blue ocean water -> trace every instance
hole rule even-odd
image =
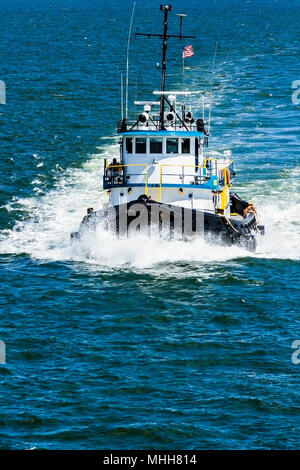
[[[188,60],[183,78],[180,42],[169,43],[168,87],[184,87],[209,93],[211,77],[213,86],[212,135],[209,150],[212,155],[231,148],[237,173],[236,188],[240,195],[254,201],[267,232],[254,255],[239,248],[211,247],[200,241],[191,243],[169,242],[143,239],[118,241],[105,236],[78,247],[69,247],[69,233],[77,229],[87,206],[100,207],[107,198],[101,187],[103,158],[118,154],[117,140],[113,137],[120,114],[119,74],[125,71],[125,58],[131,3],[114,0],[27,0],[0,0],[1,24],[0,59],[0,80],[6,81],[7,105],[0,105],[0,263],[1,294],[0,339],[6,343],[6,364],[0,365],[0,448],[5,449],[254,449],[294,449],[300,446],[299,428],[300,420],[299,380],[300,366],[292,363],[292,343],[300,338],[299,324],[300,196],[299,128],[300,106],[292,103],[292,82],[299,79],[299,47],[300,1],[256,0],[173,1],[174,13],[170,18],[170,31],[178,32],[177,13],[186,12],[184,31],[198,36],[193,42],[195,56]],[[139,39],[131,43],[130,102],[148,97],[159,87],[159,41]],[[161,31],[160,1],[137,1],[134,26],[146,31]],[[218,44],[215,74],[211,75],[216,40]],[[201,98],[193,105],[201,111]]]

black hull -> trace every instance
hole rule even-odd
[[[244,217],[226,217],[221,214],[184,208],[154,201],[143,195],[139,200],[93,212],[84,217],[78,232],[71,233],[71,242],[79,240],[87,233],[95,232],[99,228],[109,231],[120,237],[127,237],[137,232],[141,232],[150,236],[154,234],[166,239],[181,239],[186,240],[201,236],[214,243],[243,246],[251,251],[255,251],[256,245],[256,236],[259,232],[263,233],[263,227],[258,225],[255,212],[250,212]],[[243,215],[248,203],[242,200],[236,195],[231,195],[231,211]]]

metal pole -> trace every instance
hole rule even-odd
[[[121,120],[123,120],[124,116],[124,111],[123,107],[124,103],[123,90],[123,74],[121,74]]]
[[[178,14],[176,15],[180,17],[180,32],[179,37],[181,41],[182,38],[182,29],[183,21],[183,17],[185,17],[188,15],[184,14]]]
[[[168,17],[169,7],[165,5],[164,10],[164,24],[163,41],[162,62],[162,72],[161,91],[165,91],[166,69],[166,61],[167,41],[168,21]],[[160,119],[161,129],[164,129],[164,96],[162,93],[160,101]]]
[[[183,36],[182,35],[183,17],[185,17],[188,15],[184,14],[177,14],[177,15],[180,19],[180,30],[179,39],[181,40]],[[183,52],[182,55],[182,61],[183,59],[182,68],[182,84],[184,90],[184,61]]]

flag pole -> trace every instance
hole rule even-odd
[[[188,57],[192,57],[194,55],[194,51],[192,46],[190,43],[188,46],[184,47],[182,52],[183,66],[182,64],[183,72],[183,83],[184,81],[184,59]]]

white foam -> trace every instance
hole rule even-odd
[[[248,252],[241,248],[235,247],[210,246],[201,239],[197,239],[190,242],[177,241],[175,240],[170,241],[158,239],[153,239],[143,236],[139,236],[128,239],[117,239],[112,236],[108,236],[107,232],[99,232],[96,237],[87,235],[81,243],[72,247],[72,258],[81,261],[83,252],[89,263],[101,264],[109,267],[128,266],[134,266],[140,268],[145,268],[154,266],[160,263],[193,262],[220,262],[235,258],[248,256]]]
[[[266,230],[265,236],[260,238],[257,249],[256,256],[262,258],[294,259],[299,261],[300,257],[300,204],[287,201],[273,202],[270,201],[260,206],[260,218],[265,226]],[[291,204],[285,207],[286,203]]]
[[[101,148],[101,155],[93,155],[82,168],[68,170],[59,176],[53,190],[44,193],[43,188],[39,188],[37,178],[32,182],[38,190],[35,197],[13,200],[6,208],[11,212],[24,210],[24,220],[17,223],[13,229],[0,232],[0,253],[10,253],[14,254],[25,253],[36,259],[45,260],[76,260],[111,268],[128,265],[145,268],[162,263],[191,262],[222,262],[247,256],[262,258],[300,259],[300,201],[296,191],[297,183],[300,173],[299,168],[295,169],[289,182],[284,178],[267,190],[262,187],[252,187],[256,192],[252,198],[257,205],[260,217],[260,222],[266,226],[266,236],[259,240],[257,253],[251,254],[239,247],[210,246],[201,239],[188,242],[156,240],[143,237],[126,240],[117,240],[106,232],[98,233],[96,237],[88,238],[77,245],[70,247],[70,233],[77,230],[87,207],[100,208],[107,199],[106,193],[101,189],[102,185],[103,157],[118,153],[118,145],[106,145]],[[263,192],[269,192],[266,197]]]

